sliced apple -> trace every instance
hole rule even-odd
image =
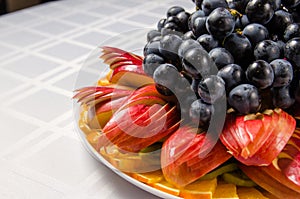
[[[174,185],[178,187],[183,187],[195,181],[218,166],[223,163],[232,156],[227,152],[225,147],[219,142],[214,145],[212,145],[205,133],[197,134],[197,130],[187,126],[184,126],[179,129],[167,139],[164,143],[162,149],[161,158],[162,170],[167,181]],[[206,154],[205,156],[202,154]]]
[[[153,79],[145,74],[142,68],[136,65],[123,65],[114,69],[114,70],[110,78],[110,80],[111,82],[116,84],[130,86],[136,88],[138,88],[149,84],[153,84],[154,83]]]
[[[284,147],[293,133],[295,128],[296,123],[294,118],[280,109],[275,109],[274,111],[270,111],[267,113],[252,115],[241,116],[229,115],[227,119],[220,138],[222,142],[233,155],[235,158],[244,164],[249,165],[269,165],[278,155]]]
[[[122,65],[136,65],[141,67],[142,65],[143,59],[142,57],[129,52],[127,52],[117,48],[105,46],[102,47],[102,55],[99,57],[105,61],[103,62],[109,65],[111,69],[114,69]]]
[[[275,196],[279,198],[290,199],[300,198],[300,193],[297,192],[291,189],[284,184],[284,182],[280,182],[275,179],[270,175],[261,169],[257,166],[248,166],[240,164],[239,166],[245,174],[257,184],[261,187],[269,192]]]

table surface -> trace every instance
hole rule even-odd
[[[82,144],[76,131],[73,117],[72,102],[73,89],[79,87],[93,84],[99,76],[101,70],[97,62],[91,62],[99,50],[98,46],[105,45],[114,46],[129,50],[140,52],[146,42],[146,33],[149,28],[155,28],[158,20],[165,16],[167,8],[173,5],[182,5],[190,12],[194,7],[191,0],[151,0],[63,0],[40,5],[9,14],[0,16],[0,127],[0,198],[7,199],[58,199],[62,198],[79,199],[155,199],[156,197],[132,185],[119,177],[107,168],[90,156]]]

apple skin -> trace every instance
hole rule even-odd
[[[136,65],[142,67],[143,58],[142,57],[126,51],[116,48],[107,46],[103,46],[102,49],[102,54],[100,57],[104,62],[105,63],[109,65],[111,69],[114,69],[120,66],[125,65]]]
[[[231,114],[227,117],[220,139],[222,142],[233,155],[236,159],[246,165],[263,166],[270,165],[282,150],[292,135],[295,129],[296,123],[295,119],[287,113],[280,109],[276,109],[270,114],[261,114],[242,116],[238,116]]]
[[[300,193],[288,187],[284,184],[284,180],[280,181],[278,181],[274,178],[270,175],[261,169],[257,166],[248,166],[241,164],[239,166],[244,173],[257,184],[261,187],[269,192],[276,197],[280,198],[289,199],[293,199],[300,198]],[[282,175],[283,178],[281,178],[282,180],[286,176]]]
[[[129,86],[134,88],[138,88],[149,84],[154,84],[154,80],[150,77],[145,74],[142,68],[142,67],[135,65],[123,65],[114,69],[112,74],[110,78],[110,82],[121,85]]]
[[[165,177],[167,181],[177,187],[181,188],[195,181],[207,173],[220,165],[230,158],[231,156],[226,149],[219,141],[214,145],[209,138],[205,133],[197,134],[197,130],[193,128],[187,126],[183,126],[170,136],[164,143],[162,149],[161,156],[161,160],[162,170]]]
[[[137,152],[164,138],[172,133],[178,129],[179,125],[179,121],[175,107],[172,107],[167,104],[163,106],[159,104],[147,105],[139,104],[135,104],[137,105],[130,106],[115,113],[103,129],[103,135],[99,139],[98,146],[97,148],[99,149],[104,146],[108,146],[112,144],[116,146],[121,150],[125,152]]]

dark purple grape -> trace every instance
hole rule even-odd
[[[242,84],[245,80],[246,76],[244,71],[239,65],[235,64],[230,64],[225,66],[221,69],[220,69],[217,75],[221,77],[224,80],[225,84],[226,91],[229,92],[232,88],[238,86],[236,85]]]
[[[191,39],[196,40],[196,36],[194,35],[192,31],[187,31],[182,37],[183,40],[186,40]]]
[[[298,23],[293,23],[288,26],[287,27],[285,30],[283,37],[285,41],[287,41],[295,37],[300,37],[300,24]]]
[[[152,30],[148,32],[147,37],[147,42],[148,42],[152,41],[155,37],[160,36],[161,36],[161,32],[156,30]]]
[[[286,109],[290,107],[294,104],[295,100],[291,95],[290,91],[289,86],[286,86],[282,87],[272,88],[272,90],[273,98],[272,96],[273,101],[273,105],[278,108]]]
[[[160,41],[159,51],[162,56],[167,60],[165,61],[178,61],[179,58],[177,52],[178,54],[178,49],[182,42],[181,36],[180,38],[179,36],[172,34],[168,34],[170,35],[163,36],[161,40]]]
[[[179,19],[179,25],[182,31],[185,32],[189,30],[188,25],[188,21],[190,16],[191,15],[187,12],[184,11],[179,13],[175,16]]]
[[[256,60],[264,60],[268,62],[270,62],[276,59],[280,58],[281,52],[279,47],[277,43],[271,40],[266,40],[259,42],[255,47],[254,52],[254,56]]]
[[[162,20],[161,18],[157,24],[157,27],[158,31],[162,31],[160,30],[164,27],[166,20],[164,17]]]
[[[148,55],[149,54],[154,54],[161,55],[159,51],[160,41],[151,41],[153,42],[149,42],[145,45],[144,49],[143,53],[144,51],[144,56]]]
[[[242,17],[238,17],[235,22],[235,29],[245,29],[243,28],[250,24],[249,20],[247,16],[248,15],[242,15]]]
[[[202,5],[201,3],[201,8],[204,12],[207,17],[214,9],[221,7],[226,8],[228,8],[228,4],[226,0],[203,0]]]
[[[180,77],[180,75],[177,69],[174,65],[168,64],[160,64],[162,65],[158,66],[154,72],[153,76],[154,82],[155,82],[157,91],[163,95],[169,96],[174,94],[175,86],[174,82],[176,82]]]
[[[268,29],[272,32],[280,36],[279,39],[282,39],[281,36],[284,32],[288,25],[292,24],[293,22],[293,18],[291,14],[286,11],[282,10],[279,10],[275,12],[273,17],[269,23],[268,24]]]
[[[297,67],[299,70],[300,66],[300,37],[295,37],[287,42],[285,48],[285,53],[284,53],[286,58],[291,62],[293,66]]]
[[[225,49],[225,48],[218,47],[213,49],[209,52],[209,55],[211,58],[215,63],[218,68],[219,69],[220,69],[226,65],[234,63],[234,59],[230,52]]]
[[[274,73],[274,78],[273,87],[281,87],[286,86],[290,84],[293,78],[293,68],[291,64],[287,61],[283,59],[275,59],[277,60],[273,60],[270,64],[273,69]]]
[[[270,64],[263,60],[258,60],[250,64],[245,73],[246,73],[247,80],[256,86],[261,89],[267,88],[267,87],[271,86],[274,80],[274,73],[272,68],[270,65]]]
[[[246,14],[250,22],[254,23],[267,24],[272,18],[274,14],[274,10],[272,5],[271,5],[269,0],[250,0],[247,5],[245,11]]]
[[[191,29],[193,32],[196,38],[197,38],[203,34],[207,33],[206,24],[207,17],[206,16],[204,17],[197,17],[191,25],[192,25],[192,29]]]
[[[167,18],[165,24],[167,23],[171,23],[171,22],[175,24],[179,27],[180,27],[180,22],[177,16],[170,16],[168,17]]]
[[[207,18],[206,23],[206,28],[209,33],[216,38],[221,39],[225,38],[233,32],[235,24],[235,20],[234,18],[229,11],[225,8],[215,8],[217,9],[213,10]]]
[[[201,17],[205,17],[205,13],[201,10],[198,10],[196,11],[190,15],[188,22],[189,31],[190,30],[192,30],[193,26],[194,23],[196,18]]]
[[[179,6],[173,6],[167,10],[167,17],[174,16],[175,16],[179,13],[186,10],[183,10],[185,9]]]
[[[234,59],[236,63],[244,67],[248,66],[252,59],[252,54],[253,54],[252,50],[252,46],[250,42],[247,37],[237,33],[233,33],[224,39],[224,47],[230,52]]]
[[[206,76],[210,74],[216,74],[217,72],[217,68],[214,63],[213,61],[205,50],[200,48],[192,48],[187,51],[184,55],[182,61],[184,69],[190,74],[193,78],[198,79],[202,77]]]
[[[180,27],[178,26],[179,25],[173,22],[167,22],[163,25],[165,26],[161,29],[161,34],[164,36],[162,31],[165,29],[176,31],[180,31]]]
[[[201,126],[207,125],[209,122],[214,111],[214,109],[212,105],[204,102],[200,99],[196,100],[191,104],[189,114],[191,119],[194,124]]]
[[[157,67],[166,62],[165,61],[163,58],[158,55],[154,54],[149,54],[144,58],[143,63],[143,69],[146,74],[152,77],[154,72]]]
[[[216,75],[210,75],[206,77],[201,80],[198,87],[198,93],[201,99],[205,102],[211,104],[213,104],[218,101],[226,97],[225,84],[225,83],[222,78]]]
[[[201,45],[207,52],[211,51],[212,49],[218,47],[219,45],[219,41],[212,36],[213,35],[208,34],[204,34],[199,37],[198,38],[197,40]]]
[[[250,41],[252,45],[253,46],[254,46],[259,42],[265,40],[269,38],[269,34],[268,29],[264,26],[260,24],[256,23],[252,23],[248,25],[243,29],[243,33],[242,34],[246,36]]]
[[[188,40],[184,40],[181,44],[178,49],[178,55],[181,57],[183,57],[185,53],[189,50],[193,48],[202,48],[202,47],[199,42],[195,41],[197,40],[190,39],[186,39]]]
[[[235,109],[238,113],[243,114],[255,113],[259,111],[261,104],[261,98],[257,89],[255,86],[248,84],[241,84],[231,90],[229,94],[228,101],[229,105]]]

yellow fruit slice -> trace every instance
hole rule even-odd
[[[237,190],[236,185],[232,184],[218,184],[216,189],[213,195],[213,199],[239,199],[239,196],[237,194]]]
[[[158,183],[153,184],[153,187],[161,191],[168,193],[172,195],[179,196],[180,192],[180,190],[171,184],[169,183],[165,180],[162,181]]]
[[[215,178],[211,180],[199,180],[195,182],[188,185],[181,190],[181,192],[180,196],[186,199],[200,199],[198,198],[205,199],[212,199],[213,193],[215,192],[217,185],[217,178]]]
[[[160,182],[164,180],[164,178],[161,170],[159,170],[155,171],[146,173],[136,173],[132,174],[132,177],[136,179],[141,182],[148,184],[152,184]]]
[[[268,199],[268,198],[264,196],[261,192],[254,188],[248,187],[239,187],[237,190],[238,195],[240,199]]]

